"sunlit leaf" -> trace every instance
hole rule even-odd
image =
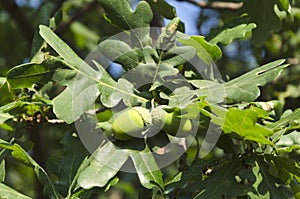
[[[190,82],[199,89],[194,92],[199,96],[208,96],[208,101],[219,102],[225,101],[230,102],[248,102],[253,101],[259,97],[260,93],[259,86],[263,86],[267,83],[272,81],[278,77],[284,68],[285,68],[289,65],[283,64],[284,60],[278,60],[273,62],[272,62],[257,68],[234,79],[228,82],[224,83],[224,84],[207,80],[195,80]]]
[[[40,34],[49,44],[64,60],[59,60],[77,73],[76,78],[72,79],[73,80],[65,83],[69,86],[59,95],[53,99],[54,112],[58,118],[63,119],[67,123],[71,123],[78,119],[83,113],[89,109],[99,95],[103,95],[100,99],[106,99],[104,103],[110,107],[115,105],[115,102],[107,101],[108,100],[116,100],[110,98],[110,93],[122,93],[123,96],[127,95],[123,100],[132,100],[132,98],[136,98],[136,100],[146,100],[141,97],[134,95],[133,92],[124,91],[116,86],[115,82],[100,64],[94,62],[99,70],[95,70],[85,62],[62,40],[50,29],[44,26],[40,26]]]
[[[7,199],[31,199],[31,197],[26,196],[20,193],[13,189],[2,183],[0,183],[0,198]]]
[[[276,150],[279,151],[292,152],[290,151],[300,149],[300,132],[298,131],[293,131],[293,132],[286,134],[280,137],[280,139],[275,144]]]
[[[253,23],[249,23],[251,24],[241,24],[237,26],[231,28],[227,28],[225,29],[216,36],[209,41],[212,44],[216,44],[219,42],[225,45],[231,44],[233,40],[237,39],[244,38],[246,34],[256,27],[257,26]]]
[[[183,38],[185,37],[180,37],[179,42],[182,44],[186,46],[190,46],[194,47],[197,53],[197,55],[204,63],[208,64],[212,62],[214,60],[220,59],[222,56],[222,52],[218,46],[213,43],[211,43],[207,42],[203,36],[190,36],[192,37]]]
[[[120,168],[121,168],[128,158],[128,153],[117,149],[115,147],[111,142],[109,142],[95,152],[91,158],[93,159],[88,167],[81,172],[78,179],[78,183],[81,187],[85,189],[89,189],[95,187],[103,187],[116,175]]]
[[[151,152],[147,147],[145,150],[138,152],[130,152],[130,156],[133,162],[138,176],[141,184],[146,188],[151,189],[155,187],[155,186],[159,186],[159,188],[164,188],[163,183],[162,174]]]

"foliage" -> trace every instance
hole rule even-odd
[[[121,190],[125,198],[142,197],[146,194],[150,198],[192,198],[196,199],[219,198],[299,198],[300,176],[299,154],[300,134],[299,81],[299,30],[300,12],[299,3],[286,0],[259,1],[255,0],[242,0],[235,2],[243,5],[237,12],[219,11],[223,25],[212,29],[207,36],[189,36],[183,33],[183,23],[176,15],[176,9],[162,0],[139,1],[134,11],[128,0],[105,0],[93,1],[83,0],[79,1],[65,1],[62,5],[49,1],[41,5],[36,31],[32,43],[30,61],[10,68],[0,79],[0,162],[0,197],[9,199],[20,198],[34,198],[69,199],[103,197]],[[191,121],[193,131],[184,138],[165,132],[154,125],[147,124],[139,136],[126,141],[117,140],[112,131],[112,123],[122,110],[133,107],[144,107],[152,113],[151,117],[159,117],[150,111],[159,106],[169,113],[174,112],[180,113],[178,119]],[[215,63],[230,63],[224,47],[242,40],[252,42],[253,52],[261,66],[232,78],[230,73],[227,80],[223,80]],[[82,20],[68,19],[67,13],[80,8],[83,3],[87,9],[100,8],[103,17],[85,16]],[[26,190],[26,183],[17,188],[13,175],[22,176],[22,170],[17,167],[22,164],[30,170],[32,175],[27,178],[36,179],[36,188],[31,187]],[[155,39],[150,27],[156,17],[172,19]],[[108,66],[110,62],[121,64],[123,72],[119,78],[113,78]],[[123,32],[124,41],[119,37],[110,37],[119,31]],[[166,166],[164,158],[174,158]],[[68,29],[68,35],[61,34],[64,29]],[[239,63],[240,71],[244,71],[243,65]],[[228,69],[220,67],[222,73]],[[96,50],[87,55],[95,46]],[[105,57],[105,63],[100,56]]]

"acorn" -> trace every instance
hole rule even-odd
[[[151,111],[152,123],[152,125],[173,136],[178,137],[184,137],[188,136],[191,132],[192,128],[192,124],[189,118],[181,118],[181,112],[179,111],[168,112],[163,109],[167,107],[168,106],[158,106]]]
[[[151,116],[149,110],[145,108],[141,107],[133,107],[135,108],[127,109],[124,111],[118,116],[117,117],[112,124],[112,134],[116,139],[124,141],[132,139],[135,137],[142,137],[142,133],[146,126],[148,126],[151,122]]]

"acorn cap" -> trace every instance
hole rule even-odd
[[[144,126],[147,126],[151,124],[152,122],[150,111],[148,109],[141,107],[134,107],[130,110],[134,110],[138,112],[142,118],[144,123]]]

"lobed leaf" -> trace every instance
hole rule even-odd
[[[254,199],[270,199],[268,198],[284,199],[291,198],[291,196],[289,192],[285,190],[280,188],[278,185],[278,179],[271,175],[270,176],[269,169],[269,163],[265,161],[264,157],[262,156],[256,156],[255,159],[255,164],[253,168],[253,172],[256,178],[256,180],[254,184],[253,185],[253,189],[256,191],[252,191],[248,193],[248,196]]]
[[[256,28],[256,25],[253,23],[249,23],[251,24],[241,24],[237,26],[231,28],[227,28],[222,31],[217,35],[209,41],[212,44],[222,43],[223,45],[227,45],[231,43],[232,43],[233,40],[237,39],[244,38],[247,33],[252,31],[252,29]]]
[[[149,39],[149,30],[148,28],[152,20],[153,16],[152,10],[148,3],[144,1],[140,1],[137,5],[135,11],[132,10],[128,1],[124,0],[99,0],[100,3],[106,12],[105,19],[117,27],[126,30],[131,30],[132,36],[133,34],[139,45],[140,43],[142,48],[144,45],[151,44],[151,42]]]
[[[194,92],[199,96],[207,96],[207,101],[220,102],[227,101],[232,103],[247,102],[255,101],[259,97],[260,93],[259,86],[263,86],[267,83],[272,81],[278,77],[284,68],[288,66],[287,64],[281,65],[285,60],[278,60],[273,62],[272,62],[257,68],[230,81],[225,83],[220,83],[212,81],[206,80],[194,80],[190,82],[199,89]]]
[[[49,28],[44,26],[40,26],[40,34],[48,43],[63,59],[61,61],[71,69],[76,72],[76,77],[73,78],[73,73],[71,81],[64,82],[68,87],[59,95],[53,99],[54,112],[58,118],[63,119],[67,123],[71,123],[78,119],[84,112],[88,110],[95,101],[97,97],[101,94],[101,99],[105,105],[109,107],[113,106],[121,100],[121,99],[117,102],[110,98],[110,93],[119,93],[124,97],[125,102],[130,101],[146,101],[145,99],[134,94],[132,89],[130,92],[118,87],[116,83],[101,65],[95,62],[94,63],[98,69],[98,71],[95,70],[85,62],[62,40]]]

